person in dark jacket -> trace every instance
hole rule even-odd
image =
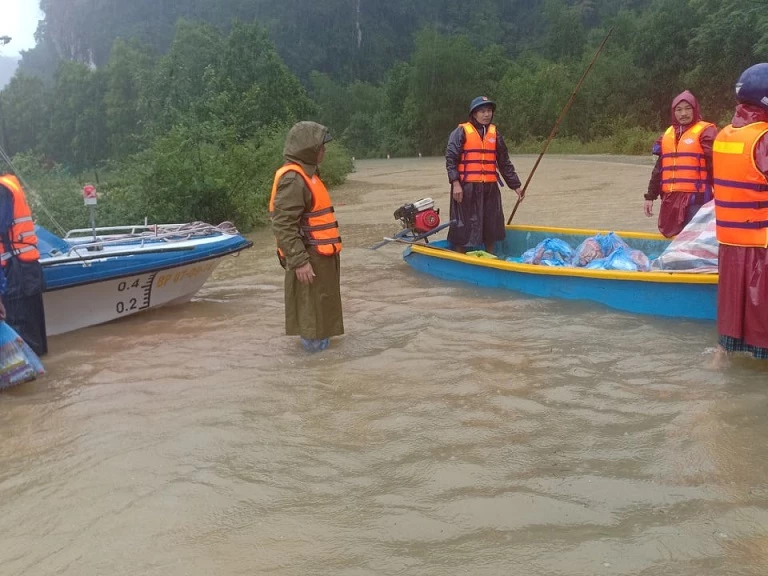
[[[446,151],[446,168],[451,187],[450,218],[456,222],[449,227],[448,240],[456,251],[464,252],[468,249],[483,245],[488,253],[494,253],[496,242],[504,240],[506,232],[499,182],[499,174],[510,188],[521,198],[521,182],[510,159],[504,139],[492,122],[496,104],[485,96],[474,98],[469,109],[469,120],[459,125],[450,135]]]
[[[661,195],[661,206],[659,210],[658,226],[660,233],[667,237],[675,236],[689,223],[701,206],[712,199],[712,144],[717,133],[716,126],[701,119],[698,101],[690,91],[684,91],[673,100],[671,107],[672,124],[654,145],[654,154],[659,154],[645,195],[644,210],[647,217],[653,216],[653,202]]]

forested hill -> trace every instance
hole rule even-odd
[[[724,126],[734,106],[734,85],[743,68],[768,59],[768,0],[395,0],[39,0],[45,16],[37,32],[38,46],[24,53],[16,75],[0,94],[0,144],[29,170],[83,179],[87,173],[107,178],[116,218],[227,219],[253,223],[264,213],[271,174],[280,161],[281,141],[293,121],[312,118],[329,126],[335,137],[323,173],[340,180],[351,167],[340,159],[444,153],[447,135],[466,115],[468,102],[480,93],[499,103],[495,121],[513,150],[537,151],[608,30],[615,31],[561,126],[555,145],[602,152],[647,154],[660,130],[669,123],[671,98],[686,88],[698,95],[704,117]]]
[[[279,53],[291,70],[305,81],[313,69],[330,74],[334,80],[345,82],[354,80],[379,81],[395,62],[408,60],[414,48],[414,33],[428,25],[443,34],[465,34],[474,45],[481,48],[497,43],[512,57],[527,49],[549,49],[561,53],[578,52],[585,40],[572,34],[599,26],[623,9],[642,10],[652,4],[650,0],[410,0],[46,0],[41,0],[45,37],[63,57],[101,66],[107,63],[114,39],[136,37],[156,52],[163,53],[170,47],[178,18],[203,21],[225,31],[236,18],[245,22],[256,20],[266,28]],[[566,47],[547,46],[547,33],[552,30],[551,13],[564,12],[555,27],[561,42],[571,44]],[[578,30],[568,30],[564,20],[578,15]]]

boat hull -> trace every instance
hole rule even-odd
[[[490,288],[504,289],[536,297],[591,301],[618,310],[638,314],[708,321],[716,320],[717,288],[717,275],[664,272],[634,272],[591,270],[581,268],[541,266],[468,256],[451,251],[447,242],[441,241],[427,246],[417,245],[409,246],[404,253],[404,260],[416,270],[446,280],[457,281]],[[571,243],[595,234],[600,231],[531,227],[508,227],[506,240],[500,247],[509,254],[520,254],[546,237],[567,238]],[[657,256],[669,241],[658,235],[616,232],[632,246],[643,249],[650,256]]]
[[[73,249],[67,244],[44,231],[49,242],[45,246],[55,242],[58,249],[48,248],[41,260],[45,282],[43,297],[48,335],[57,335],[130,316],[153,308],[189,301],[211,275],[222,259],[251,247],[252,243],[239,234],[213,233],[168,240],[147,237],[105,242],[96,249]]]
[[[146,273],[74,286],[43,293],[47,334],[52,336],[130,316],[146,310],[189,301],[208,279],[224,256],[204,261]]]

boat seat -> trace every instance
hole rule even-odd
[[[64,240],[43,227],[36,225],[35,230],[38,240],[38,249],[42,258],[56,256],[61,254],[65,254],[70,250],[70,245]]]

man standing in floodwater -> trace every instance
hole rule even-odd
[[[330,337],[344,334],[340,288],[340,254],[342,243],[330,196],[319,175],[319,167],[325,155],[326,145],[331,139],[325,127],[316,122],[296,122],[287,135],[283,152],[285,163],[275,174],[269,206],[272,227],[277,241],[279,261],[285,270],[285,321],[287,335],[300,335],[302,345],[308,352],[318,352],[328,347]]]
[[[745,70],[737,81],[735,93],[737,103],[731,123],[718,134],[714,143],[714,180],[716,231],[719,244],[719,269],[717,323],[719,337],[715,365],[722,363],[729,353],[747,353],[758,359],[768,360],[768,63],[759,63]]]
[[[446,166],[451,189],[450,218],[456,222],[449,229],[448,240],[457,251],[464,252],[469,248],[484,245],[486,252],[493,253],[496,242],[504,240],[506,234],[499,182],[499,173],[509,187],[521,198],[521,182],[510,159],[506,145],[500,133],[492,122],[496,104],[483,95],[472,100],[469,110],[469,120],[459,125],[450,135],[446,153]]]

